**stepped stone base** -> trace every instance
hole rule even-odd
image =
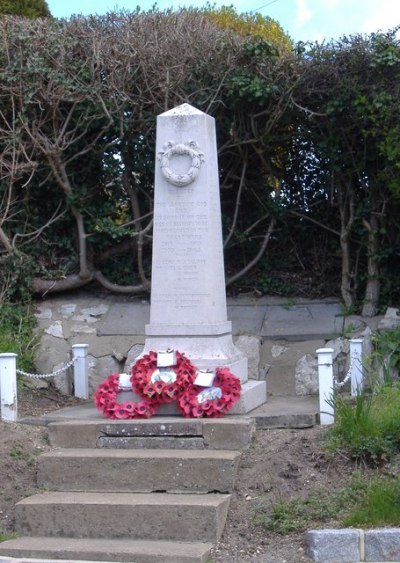
[[[228,413],[232,415],[242,415],[250,412],[267,402],[267,385],[265,381],[248,380],[246,383],[242,384],[242,390],[240,399]]]
[[[48,490],[74,491],[152,492],[163,491],[174,493],[205,493],[218,491],[223,493],[232,492],[241,453],[232,451],[204,450],[199,451],[159,449],[155,451],[148,449],[141,450],[113,449],[81,449],[58,450],[44,454],[39,458],[38,485]],[[114,443],[124,438],[114,437]]]
[[[172,417],[131,420],[104,420],[92,408],[85,410],[87,419],[62,421],[49,426],[50,443],[58,449],[41,455],[38,464],[38,483],[48,491],[23,499],[16,505],[15,530],[21,537],[0,544],[0,563],[10,563],[3,558],[20,558],[18,563],[49,563],[62,560],[66,563],[92,562],[145,563],[208,563],[212,545],[220,539],[225,525],[229,504],[242,451],[250,446],[255,425],[253,419],[233,416],[220,419],[186,419],[182,417]],[[179,445],[174,448],[153,448],[166,443]]]
[[[215,369],[219,367],[227,367],[244,383],[248,377],[248,363],[247,359],[239,349],[234,345],[231,333],[210,335],[211,334],[198,334],[187,336],[164,335],[162,332],[165,328],[160,328],[158,334],[149,334],[152,325],[146,325],[146,339],[143,354],[147,353],[152,350],[165,350],[169,348],[173,348],[177,350],[183,351],[196,367],[202,369]],[[231,324],[227,322],[228,329],[231,329]],[[207,325],[208,330],[211,330],[211,326]]]
[[[248,380],[247,382],[241,384],[241,396],[239,400],[229,412],[226,416],[235,415],[242,415],[248,413],[267,402],[267,386],[266,381]],[[160,405],[154,417],[161,416],[182,416],[182,413],[178,410],[176,402]],[[142,400],[141,396],[131,391],[126,391],[118,394],[117,399],[119,403],[130,400],[137,402]]]
[[[154,439],[160,440],[167,439],[175,440],[178,446],[182,440],[195,439],[200,441],[201,449],[218,450],[245,450],[250,446],[255,427],[254,419],[230,417],[219,419],[187,419],[179,417],[155,417],[150,419],[129,420],[125,421],[100,419],[83,421],[71,420],[52,423],[48,426],[49,439],[52,446],[63,448],[94,448],[102,446],[102,440],[119,439],[119,447],[129,447],[129,438],[141,440],[142,448],[152,448]]]
[[[78,561],[117,561],[123,563],[155,563],[159,561],[163,563],[207,563],[212,545],[205,543],[194,543],[133,540],[127,539],[117,540],[108,538],[104,539],[53,538],[43,537],[22,537],[17,539],[4,542],[0,544],[0,553],[7,553],[8,557],[35,559],[41,561],[45,559],[46,563],[53,563],[48,559]],[[0,555],[0,562],[3,563],[3,559]]]
[[[52,537],[99,538],[105,537],[117,539],[122,538],[171,541],[217,542],[222,534],[228,510],[230,495],[214,494],[208,495],[190,494],[146,493],[49,492],[32,496],[21,501],[16,506],[16,529],[19,534],[27,536]]]

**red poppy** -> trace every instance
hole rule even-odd
[[[132,368],[132,375],[130,379],[133,390],[140,395],[158,403],[166,403],[174,401],[182,395],[189,387],[193,383],[196,372],[196,368],[191,364],[190,360],[177,350],[176,355],[176,365],[169,367],[168,370],[174,370],[176,378],[174,382],[160,380],[152,382],[151,379],[153,374],[156,369],[162,369],[157,366],[157,352],[150,352],[138,360]]]
[[[94,394],[93,399],[96,406],[101,413],[106,417],[112,419],[147,418],[151,416],[155,413],[157,405],[151,404],[150,399],[145,399],[137,403],[133,401],[127,401],[120,404],[116,402],[116,395],[124,390],[119,389],[119,374],[112,374],[100,385]]]
[[[223,416],[230,410],[240,397],[241,384],[239,379],[230,372],[228,368],[218,368],[214,379],[213,386],[220,389],[219,396],[215,398],[204,397],[206,388],[193,385],[187,389],[183,395],[178,398],[178,406],[184,417],[209,417],[218,418]]]

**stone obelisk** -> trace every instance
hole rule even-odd
[[[234,412],[247,412],[266,401],[266,381],[248,381],[247,360],[233,344],[231,322],[227,320],[225,283],[215,122],[212,117],[187,104],[183,104],[158,116],[157,125],[151,294],[150,322],[146,327],[145,351],[173,348],[186,354],[198,368],[213,369],[226,366],[241,379],[242,387],[242,399],[236,406]]]

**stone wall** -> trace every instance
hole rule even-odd
[[[91,394],[109,374],[117,372],[128,372],[131,366],[142,351],[145,342],[144,327],[148,321],[149,311],[149,301],[134,298],[108,295],[93,296],[78,292],[70,297],[58,296],[36,304],[36,311],[41,339],[35,355],[36,370],[40,373],[49,373],[61,367],[71,356],[71,345],[76,344],[88,344],[89,376],[89,388]],[[397,309],[389,309],[384,317],[365,319],[358,317],[347,318],[343,329],[348,338],[340,337],[330,340],[323,336],[319,339],[300,335],[298,339],[263,337],[257,329],[256,323],[251,324],[249,318],[244,317],[243,326],[238,323],[239,313],[245,309],[239,305],[233,313],[236,327],[235,344],[249,360],[249,379],[266,379],[269,395],[309,395],[318,393],[318,379],[316,349],[323,347],[334,348],[335,376],[339,382],[344,379],[349,367],[349,338],[364,336],[364,352],[368,357],[371,352],[371,330],[400,327],[400,317]],[[66,375],[54,378],[55,385],[63,392],[72,393],[72,372]],[[47,385],[49,380],[30,380],[34,385]],[[258,310],[255,306],[254,321]]]
[[[38,373],[49,373],[60,368],[71,356],[71,348],[73,344],[88,344],[89,388],[91,394],[104,379],[111,373],[124,372],[127,362],[132,362],[141,352],[144,342],[144,336],[140,335],[112,334],[103,334],[102,329],[111,305],[116,302],[113,296],[100,297],[78,296],[69,300],[64,298],[53,298],[37,306],[37,318],[41,335],[40,344],[35,353],[35,362]],[[71,393],[72,381],[72,373],[65,376],[59,376],[54,379],[56,385],[62,392]]]

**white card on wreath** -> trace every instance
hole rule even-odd
[[[118,387],[121,389],[131,389],[132,386],[130,380],[130,375],[126,373],[121,373],[119,374],[119,378]]]
[[[159,351],[157,354],[157,367],[168,367],[176,365],[176,351],[171,349],[169,349],[165,351]]]
[[[215,377],[215,372],[211,370],[198,370],[196,378],[194,382],[194,385],[205,387],[212,387]]]

